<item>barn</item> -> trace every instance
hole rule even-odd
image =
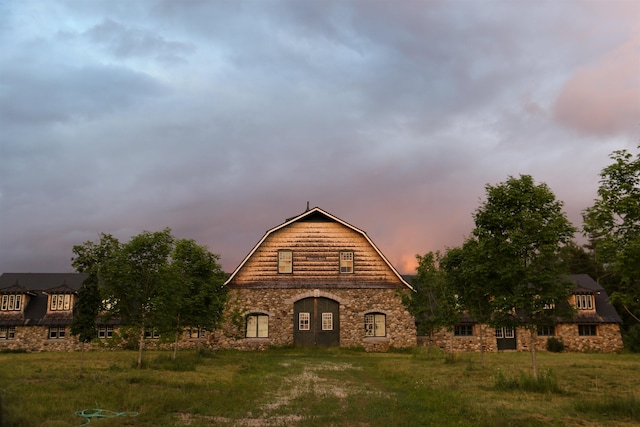
[[[365,232],[317,207],[290,218],[266,232],[231,275],[225,284],[228,288],[229,298],[225,309],[224,324],[213,338],[217,346],[225,348],[252,349],[294,345],[304,347],[356,347],[371,351],[385,351],[391,348],[415,347],[417,338],[414,320],[402,302],[402,295],[412,292],[412,286],[405,281]]]

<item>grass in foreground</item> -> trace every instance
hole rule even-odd
[[[535,382],[529,375],[529,355],[525,353],[485,354],[486,368],[481,368],[477,354],[461,354],[454,360],[440,352],[421,349],[405,353],[372,354],[341,349],[322,350],[279,349],[262,352],[223,351],[206,354],[183,351],[174,362],[168,352],[147,352],[144,370],[135,369],[136,352],[92,352],[85,355],[84,376],[78,377],[79,353],[0,354],[0,425],[15,427],[79,426],[87,421],[74,413],[82,410],[105,409],[129,415],[110,419],[94,420],[88,425],[113,426],[441,426],[465,425],[492,426],[600,425],[615,426],[640,425],[640,355],[567,354],[540,354],[541,380]]]

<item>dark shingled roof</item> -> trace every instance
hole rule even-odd
[[[0,325],[66,325],[71,323],[71,312],[47,315],[47,308],[48,294],[55,293],[73,293],[77,292],[88,275],[81,273],[5,273],[0,276],[0,294],[15,293],[19,289],[32,296],[25,308],[24,315],[19,314],[7,313],[0,316]]]

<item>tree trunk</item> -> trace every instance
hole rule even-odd
[[[83,368],[84,350],[85,342],[83,341],[81,341],[81,356],[79,373],[79,377],[82,378],[83,372]]]
[[[536,344],[536,328],[532,326],[532,327],[529,328],[530,332],[531,348],[532,361],[533,369],[533,375],[536,380],[538,379],[537,353]]]
[[[177,356],[178,340],[179,335],[179,331],[176,331],[175,333],[175,337],[173,349],[173,353],[172,357],[174,361],[175,360]]]
[[[144,344],[145,330],[144,326],[142,326],[139,341],[139,348],[138,353],[137,368],[140,369],[142,368],[142,356]]]
[[[483,329],[482,324],[479,324],[479,328],[480,352],[480,356],[481,366],[484,370],[485,367],[484,356],[484,346],[483,333]]]

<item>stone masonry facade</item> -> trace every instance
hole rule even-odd
[[[564,344],[566,352],[598,352],[609,353],[622,351],[623,347],[619,323],[604,323],[596,325],[596,335],[590,336],[579,336],[579,328],[577,323],[565,323],[556,325],[556,335],[552,336]],[[495,335],[495,329],[486,325],[473,324],[473,336],[454,336],[453,332],[442,328],[430,336],[418,336],[418,345],[427,346],[436,346],[447,351],[460,352],[480,352],[480,334],[481,332],[484,350],[488,352],[494,352],[498,351]],[[520,327],[516,332],[517,351],[530,351],[530,331]],[[547,351],[547,342],[550,336],[536,336],[536,351]]]
[[[331,299],[340,303],[340,347],[361,347],[368,351],[386,351],[391,348],[405,348],[417,346],[416,332],[413,318],[402,303],[400,293],[409,291],[394,289],[332,289],[328,291],[304,289],[247,289],[235,288],[230,291],[222,328],[213,334],[212,345],[220,348],[255,349],[293,345],[294,311],[294,302],[307,297],[322,297]],[[253,313],[267,314],[269,318],[269,331],[268,338],[244,338],[244,322],[247,315]],[[383,313],[386,318],[386,337],[364,337],[364,316],[369,313]]]

